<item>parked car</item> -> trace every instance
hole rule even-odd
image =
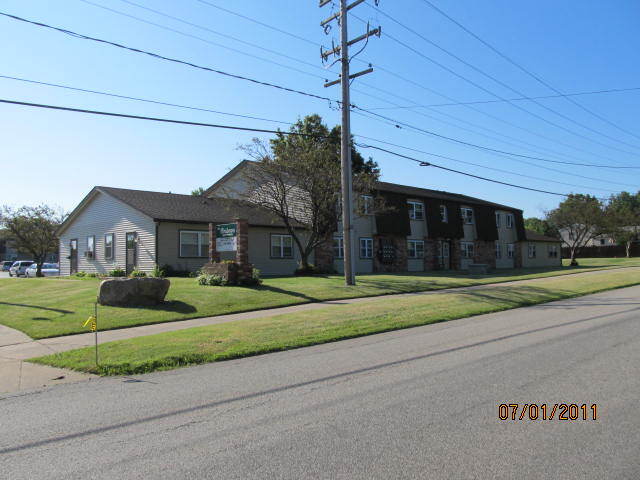
[[[35,262],[28,260],[21,260],[13,263],[13,264],[10,268],[9,272],[10,276],[14,276],[18,277],[20,276],[24,276],[27,268]]]
[[[14,261],[3,261],[2,264],[2,269],[0,269],[4,272],[5,271],[9,271],[11,266],[13,265]]]
[[[59,271],[59,265],[54,263],[44,263],[42,266],[41,272],[44,277],[53,276],[59,276],[60,272]],[[31,278],[35,278],[37,275],[37,263],[34,263],[28,267],[25,272],[25,276]]]

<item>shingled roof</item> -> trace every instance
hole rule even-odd
[[[560,238],[556,238],[540,234],[532,230],[526,229],[526,240],[531,241],[547,242],[551,242],[558,243],[562,241]]]
[[[495,203],[473,197],[460,194],[443,191],[422,188],[402,185],[386,182],[378,182],[377,189],[383,192],[390,192],[404,194],[410,196],[431,198],[468,204],[485,205],[512,211],[520,211],[520,209],[505,205]]]

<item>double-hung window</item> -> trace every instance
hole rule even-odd
[[[495,258],[497,259],[501,259],[502,257],[502,250],[501,245],[497,240],[495,243]]]
[[[506,217],[505,222],[506,220],[506,227],[509,228],[513,228],[514,221],[514,217],[513,214],[507,214]]]
[[[536,244],[533,243],[529,243],[528,246],[528,257],[531,258],[536,258]]]
[[[373,196],[369,195],[362,195],[362,211],[364,215],[372,215],[374,212],[374,200]]]
[[[441,205],[439,206],[440,216],[441,222],[446,223],[448,223],[448,211],[446,205]]]
[[[460,244],[461,250],[461,254],[462,258],[473,259],[474,255],[474,246],[473,242],[461,242]]]
[[[114,256],[114,233],[109,233],[105,234],[104,241],[104,256],[105,260],[113,260]]]
[[[464,223],[467,224],[473,224],[474,222],[474,213],[473,209],[464,207],[460,209],[462,210],[461,211]]]
[[[360,257],[363,258],[372,258],[373,256],[373,242],[372,238],[360,238]]]
[[[424,220],[424,207],[423,203],[419,202],[409,201],[408,203],[409,215],[410,219],[415,220]]]
[[[558,250],[557,245],[549,245],[548,250],[548,254],[549,258],[557,258],[558,256]]]
[[[271,258],[293,258],[293,241],[291,235],[273,234],[271,236]]]
[[[333,240],[333,248],[334,258],[344,258],[344,241],[343,237],[334,237]]]
[[[419,259],[424,258],[424,241],[420,240],[408,240],[408,258],[415,259]]]
[[[499,212],[495,212],[496,223],[496,227],[500,227],[501,219],[501,214]]]
[[[87,239],[87,249],[86,254],[87,258],[91,259],[95,258],[95,236],[88,236]]]
[[[510,243],[512,244],[507,244],[507,256],[509,259],[513,259],[515,254],[514,244]]]
[[[209,237],[208,231],[198,231],[182,230],[179,234],[180,244],[179,249],[180,257],[189,258],[204,258],[208,257]]]

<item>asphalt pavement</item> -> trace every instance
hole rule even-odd
[[[13,479],[64,478],[186,478],[263,479],[339,478],[352,479],[427,478],[431,479],[488,478],[640,479],[640,286],[574,299],[279,353],[140,376],[98,379],[3,397],[0,401],[0,477]],[[559,410],[553,420],[500,420],[499,404],[523,404],[552,405],[564,403],[597,407],[597,419],[558,420]]]

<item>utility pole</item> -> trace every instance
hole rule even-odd
[[[368,41],[369,37],[375,35],[380,36],[381,28],[370,30],[368,24],[366,33],[350,41],[348,37],[348,11],[364,2],[366,0],[356,0],[347,5],[347,0],[340,0],[340,10],[319,24],[325,29],[325,33],[330,32],[330,23],[337,19],[340,26],[340,45],[328,51],[321,50],[321,56],[324,63],[331,55],[338,56],[341,63],[341,72],[340,79],[325,83],[324,88],[341,83],[342,93],[341,109],[342,113],[341,136],[341,177],[342,211],[343,254],[345,285],[355,285],[355,265],[353,229],[352,227],[353,201],[350,120],[350,80],[372,72],[372,67],[352,75],[349,72],[349,64],[350,60],[348,50],[349,46],[364,40]],[[320,0],[319,6],[322,8],[333,0]]]

